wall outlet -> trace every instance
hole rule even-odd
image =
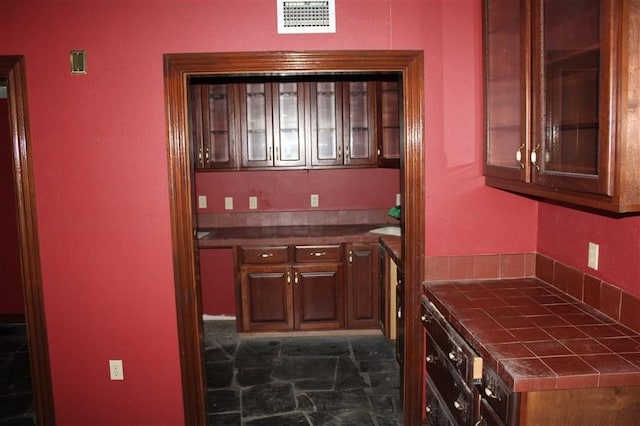
[[[109,360],[110,379],[113,380],[124,380],[123,368],[123,364],[122,360]]]
[[[198,207],[202,209],[208,208],[207,207],[207,196],[203,195],[199,195],[198,198]]]
[[[598,270],[599,256],[599,245],[591,242],[589,242],[588,251],[588,267],[595,270]]]
[[[225,210],[233,210],[233,197],[225,197]]]
[[[254,210],[258,208],[258,201],[256,196],[250,196],[249,199],[249,209]]]
[[[310,206],[313,207],[319,207],[319,198],[318,194],[311,194],[310,199]]]

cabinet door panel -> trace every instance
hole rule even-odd
[[[311,82],[309,88],[311,133],[312,165],[316,166],[339,165],[343,163],[342,132],[342,82]]]
[[[296,266],[292,269],[294,274],[295,326],[299,329],[335,329],[344,327],[344,303],[342,269],[342,265],[338,263],[328,263],[320,265]]]
[[[609,10],[610,0],[589,0],[561,2],[550,0],[538,0],[534,24],[543,30],[536,44],[538,51],[534,63],[540,72],[536,79],[536,95],[535,122],[539,124],[534,135],[536,146],[532,147],[533,180],[545,186],[608,195],[612,193],[610,166],[611,110],[610,100],[613,96],[612,82],[608,72],[612,58],[612,46],[615,42],[611,38],[613,23]]]
[[[195,164],[197,169],[231,169],[236,167],[235,149],[236,137],[236,120],[234,112],[235,94],[234,86],[230,84],[198,84],[190,86],[191,96],[192,130]]]
[[[352,244],[347,247],[348,267],[347,300],[348,305],[347,324],[349,328],[378,328],[379,306],[378,300],[379,296],[377,275],[378,269],[378,261],[377,246],[373,244]]]
[[[344,164],[357,165],[371,165],[375,164],[377,160],[376,139],[376,130],[373,118],[375,115],[375,106],[374,83],[364,81],[362,82],[349,82],[345,84],[344,96],[345,100],[344,113],[344,137],[347,138],[344,144]]]
[[[241,288],[244,331],[269,330],[288,330],[293,328],[291,281],[291,273],[288,267],[280,266],[243,267],[241,273]]]
[[[528,106],[530,95],[530,67],[529,50],[526,46],[530,43],[530,32],[527,20],[529,3],[521,0],[485,0],[484,19],[485,45],[485,141],[485,175],[520,181],[529,181],[529,164],[527,157],[529,147]]]
[[[265,167],[273,164],[272,114],[271,85],[264,83],[240,84],[240,96],[242,155],[242,167]]]
[[[294,82],[273,83],[274,99],[274,142],[275,148],[274,165],[279,166],[302,166],[306,165],[305,150],[304,127],[304,105],[303,84]]]
[[[380,111],[378,115],[379,119],[378,154],[378,167],[400,168],[400,134],[401,130],[400,121],[400,84],[396,81],[385,81],[379,83],[379,89],[378,102]]]

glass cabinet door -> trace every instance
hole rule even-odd
[[[234,166],[233,149],[234,144],[233,135],[232,115],[233,107],[232,86],[224,84],[210,84],[206,93],[208,100],[208,113],[205,122],[205,132],[208,137],[205,136],[204,151],[204,155],[205,167],[216,168],[228,168]]]
[[[484,30],[485,34],[485,126],[485,175],[523,181],[529,181],[527,154],[529,145],[528,113],[530,73],[527,45],[530,41],[529,24],[526,20],[528,14],[526,8],[529,2],[521,0],[485,0]]]
[[[607,5],[611,2],[598,0],[539,0],[536,18],[539,22],[542,33],[536,43],[540,51],[536,58],[540,73],[537,77],[536,98],[536,143],[532,148],[531,159],[534,180],[542,185],[588,192],[608,194],[611,186],[607,167],[609,155],[610,115],[611,84],[607,74],[609,58],[602,46],[607,44],[609,18]]]
[[[341,117],[342,113],[341,102],[342,85],[338,82],[330,81],[332,82],[316,82],[310,83],[311,115],[311,124],[312,164],[317,166],[342,164],[342,121]]]
[[[194,155],[196,169],[235,168],[235,120],[233,112],[234,95],[233,97],[233,85],[221,84],[195,84],[190,86],[191,119]]]
[[[344,116],[344,134],[345,138],[343,146],[344,152],[344,164],[360,164],[364,165],[375,164],[377,157],[375,154],[377,153],[375,141],[375,123],[372,122],[372,112],[375,111],[375,97],[372,93],[373,84],[369,82],[364,81],[360,82],[349,82],[345,84],[345,108],[343,112]]]
[[[241,113],[242,161],[242,167],[264,167],[273,165],[274,154],[273,150],[271,92],[269,84],[261,83],[240,84],[241,99],[240,106]]]
[[[305,150],[304,129],[303,84],[295,82],[281,82],[273,84],[274,100],[274,115],[273,119],[274,123],[274,165],[279,166],[302,166],[306,165]]]
[[[380,98],[379,104],[380,106],[380,129],[378,149],[378,165],[384,167],[394,167],[399,168],[400,150],[400,84],[396,81],[384,81],[379,84]]]

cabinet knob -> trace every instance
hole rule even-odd
[[[540,168],[538,164],[537,163],[537,152],[535,152],[539,149],[540,145],[538,145],[531,151],[530,158],[531,164],[535,166],[537,170],[540,170]]]
[[[430,318],[427,314],[423,314],[421,317],[422,322],[426,324],[432,323]]]
[[[454,362],[456,363],[460,362],[461,358],[459,357],[457,352],[453,351],[451,351],[448,355],[449,359]]]
[[[488,386],[484,388],[484,391],[485,393],[489,398],[496,399],[500,400],[500,397]]]
[[[425,359],[428,364],[436,364],[437,362],[437,357],[436,357],[432,355],[427,355]]]
[[[516,160],[521,168],[524,168],[525,166],[522,162],[522,151],[524,148],[524,144],[522,144],[518,149],[516,152]]]

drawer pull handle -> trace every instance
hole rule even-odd
[[[490,398],[500,400],[500,398],[491,388],[487,386],[484,390],[485,394]]]
[[[258,255],[258,257],[263,258],[269,258],[274,256],[273,253],[262,253]]]
[[[432,364],[436,364],[437,362],[437,357],[436,357],[432,355],[427,355],[426,358],[425,357],[427,363]]]
[[[318,257],[321,257],[326,255],[326,252],[312,252],[311,251],[310,256]]]
[[[466,409],[465,404],[457,400],[456,399],[453,403],[454,407],[458,410],[461,411],[465,411]]]

